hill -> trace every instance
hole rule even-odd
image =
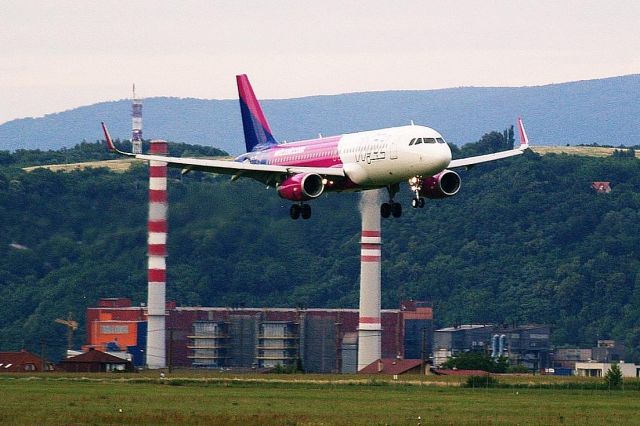
[[[538,155],[532,154],[463,171],[463,186],[458,196],[443,200],[430,200],[424,210],[408,209],[401,220],[383,220],[383,307],[396,307],[401,298],[433,300],[438,326],[455,322],[552,323],[554,344],[591,345],[600,337],[626,341],[630,359],[640,360],[640,213],[640,159],[619,157],[596,158],[558,154]],[[71,311],[82,321],[84,310],[102,297],[131,297],[135,303],[146,301],[146,263],[147,169],[139,163],[118,174],[104,169],[86,169],[63,173],[42,169],[24,172],[19,161],[7,162],[0,169],[0,350],[26,348],[39,352],[42,338],[53,352],[61,354],[66,341],[64,327],[52,322]],[[357,194],[328,195],[316,201],[312,220],[292,222],[287,213],[289,204],[255,182],[195,173],[180,177],[176,172],[170,182],[168,297],[182,305],[342,307],[357,307],[359,264]],[[93,144],[58,152],[10,154],[9,160],[43,157],[67,156],[77,163],[82,152],[92,152]],[[612,181],[611,194],[596,194],[589,188],[592,181]],[[172,145],[171,151],[195,151],[196,147]],[[405,189],[400,200],[407,206],[410,195]],[[76,345],[85,337],[77,334]]]
[[[531,87],[506,88],[470,87],[420,91],[386,91],[263,101],[263,107],[278,140],[291,140],[315,137],[319,133],[327,135],[407,124],[410,120],[436,128],[451,142],[460,145],[473,141],[488,128],[501,128],[514,122],[517,116],[522,115],[532,140],[538,145],[597,144],[614,146],[639,144],[640,123],[640,74],[619,77]],[[244,148],[239,108],[237,100],[217,100],[162,98],[149,98],[144,101],[144,133],[146,138],[163,138],[172,141],[214,146],[233,154],[239,154]],[[130,138],[130,101],[122,100],[97,104],[35,118],[18,119],[0,125],[0,150],[33,149],[58,149],[64,146],[70,147],[84,140],[92,142],[101,137],[99,122],[106,120],[114,137]]]

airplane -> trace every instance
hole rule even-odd
[[[108,148],[113,152],[143,160],[164,162],[170,167],[182,168],[182,174],[192,170],[231,175],[232,181],[242,177],[251,178],[276,189],[279,197],[293,202],[289,210],[291,219],[311,218],[311,208],[308,202],[328,192],[359,191],[387,188],[389,199],[381,204],[380,213],[383,218],[402,216],[402,205],[394,200],[402,182],[408,182],[413,195],[411,203],[413,208],[424,208],[425,199],[439,199],[456,195],[460,189],[461,177],[451,168],[468,168],[475,165],[523,154],[530,146],[521,118],[517,121],[521,143],[519,147],[501,152],[452,160],[451,150],[440,133],[432,128],[413,124],[409,125],[278,144],[273,134],[247,76],[243,74],[236,76],[246,148],[246,152],[232,160],[222,160],[199,158],[185,158],[124,152],[116,148],[104,123],[102,127]]]

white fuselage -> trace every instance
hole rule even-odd
[[[425,126],[411,125],[341,135],[281,144],[267,150],[248,153],[237,157],[235,161],[257,164],[327,168],[342,167],[348,179],[362,189],[374,188],[395,184],[414,177],[428,177],[439,173],[447,167],[451,160],[451,151],[439,133],[433,129]],[[339,190],[350,189],[359,189],[354,187],[340,187]]]
[[[382,186],[397,183],[415,176],[432,176],[447,168],[451,160],[451,151],[438,132],[428,127],[412,125],[343,135],[340,139],[338,145],[338,153],[344,168],[345,174],[355,183],[362,186]]]

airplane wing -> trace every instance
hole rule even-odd
[[[182,168],[184,173],[194,170],[222,174],[226,174],[233,175],[234,180],[240,177],[250,177],[266,183],[273,183],[278,176],[286,176],[301,173],[314,173],[323,176],[330,176],[336,178],[345,177],[344,169],[341,167],[312,167],[290,166],[259,164],[247,162],[240,162],[228,160],[221,160],[201,158],[179,157],[174,157],[155,155],[129,153],[117,149],[113,143],[105,124],[101,123],[108,147],[111,151],[123,155],[147,161],[157,161],[166,163],[170,167]]]
[[[136,154],[134,158],[150,161],[158,161],[165,162],[170,167],[180,167],[187,171],[193,170],[224,174],[240,175],[249,177],[255,173],[291,174],[304,173],[315,173],[321,175],[340,177],[345,177],[343,168],[339,167],[324,168],[320,167],[286,166],[276,165],[258,164],[247,162],[240,162],[228,160],[220,160],[200,158],[188,158],[141,154]]]
[[[529,142],[521,118],[518,118],[518,126],[521,143],[519,147],[514,149],[495,153],[459,159],[452,160],[448,167],[450,168],[463,167],[467,167],[483,163],[519,155],[523,154],[529,147]]]

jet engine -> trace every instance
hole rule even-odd
[[[311,173],[301,173],[292,176],[283,181],[279,186],[277,191],[280,197],[293,201],[305,201],[317,198],[324,192],[324,183],[323,179],[320,175]]]
[[[454,195],[459,191],[461,184],[461,178],[456,172],[449,170],[445,170],[436,175],[423,179],[419,194],[425,198],[434,199],[446,198]]]

